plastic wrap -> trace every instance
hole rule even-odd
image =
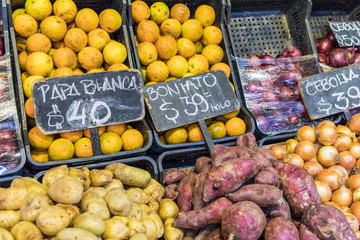
[[[236,58],[240,76],[241,84],[245,100],[245,104],[249,111],[254,115],[258,129],[265,135],[273,135],[283,133],[293,132],[303,125],[312,125],[317,123],[310,120],[305,107],[302,101],[299,89],[297,83],[302,78],[313,75],[318,73],[315,60],[315,55],[307,55],[300,57],[269,59],[248,59]]]
[[[11,63],[10,52],[0,57],[0,176],[6,174],[6,172],[16,168],[20,163],[21,158],[20,149],[18,138],[18,128],[16,105],[15,101],[14,94],[11,83],[12,80],[11,67],[10,68]]]

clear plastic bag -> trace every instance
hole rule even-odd
[[[270,59],[248,59],[236,58],[239,71],[241,84],[245,100],[245,104],[254,116],[259,130],[266,135],[273,135],[283,133],[293,132],[303,125],[311,125],[316,123],[310,119],[303,104],[298,86],[298,81],[302,78],[313,75],[318,73],[318,69],[316,66],[315,55],[306,55],[306,56],[286,58]]]

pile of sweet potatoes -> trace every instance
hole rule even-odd
[[[239,137],[235,146],[215,145],[211,152],[211,157],[201,157],[197,159],[195,166],[189,171],[175,168],[169,169],[163,174],[163,181],[166,186],[165,191],[165,197],[176,201],[180,210],[178,217],[171,223],[175,228],[186,230],[184,237],[191,237],[197,240],[239,240],[244,239],[287,240],[298,239],[302,240],[323,239],[357,239],[344,214],[336,208],[328,205],[321,205],[321,201],[313,179],[304,169],[286,162],[277,161],[272,153],[267,149],[257,147],[254,134],[249,133]]]

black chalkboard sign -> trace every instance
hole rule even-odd
[[[163,131],[195,122],[234,111],[240,108],[240,104],[233,91],[228,79],[223,71],[218,70],[183,78],[151,85],[144,87],[144,94],[146,103],[155,126],[158,131]]]
[[[37,80],[32,86],[32,92],[37,126],[46,134],[50,134],[85,129],[91,127],[103,126],[120,123],[124,123],[143,119],[145,114],[142,90],[142,82],[139,70],[127,70],[125,71],[114,71],[54,78]]]
[[[343,68],[325,73],[320,74],[305,78],[299,81],[298,84],[304,104],[311,119],[317,119],[338,113],[360,106],[360,66],[354,65],[352,66]]]
[[[340,47],[345,47],[360,46],[360,21],[336,21],[334,22],[330,21],[329,24],[332,31]]]

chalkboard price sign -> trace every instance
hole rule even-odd
[[[146,86],[144,88],[144,95],[146,103],[155,126],[158,131],[163,131],[195,122],[234,111],[240,108],[240,104],[234,93],[228,79],[223,71],[213,71],[188,77]]]
[[[332,31],[340,47],[345,47],[360,46],[360,21],[336,21],[334,22],[330,21],[329,24]]]
[[[343,68],[337,70],[308,77],[300,80],[298,84],[304,104],[311,119],[317,119],[345,111],[360,106],[360,67],[355,65]]]
[[[142,90],[142,81],[140,77],[140,72],[136,70],[128,70],[124,71],[113,71],[98,73],[71,76],[37,80],[32,87],[32,93],[35,111],[35,117],[38,127],[46,134],[50,134],[85,129],[91,127],[103,126],[120,123],[124,123],[143,119],[145,114]]]

